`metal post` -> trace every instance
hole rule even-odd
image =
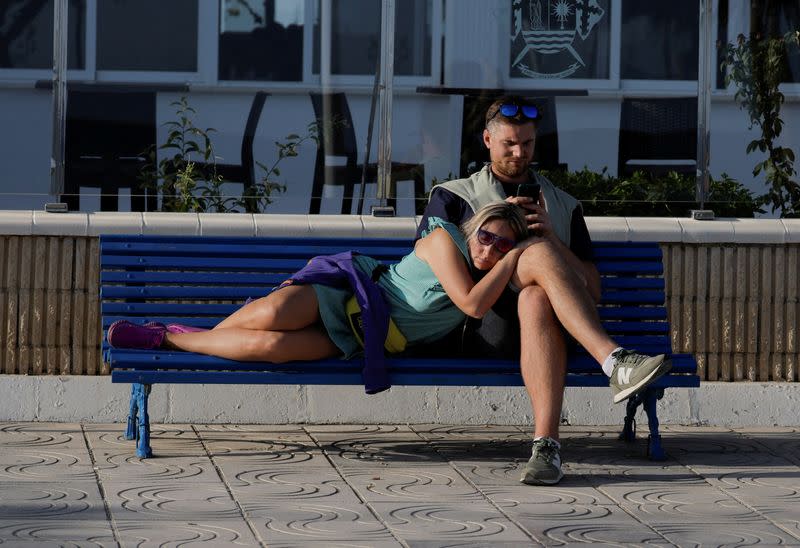
[[[380,205],[371,209],[374,216],[394,216],[394,209],[387,206],[387,200],[390,188],[391,166],[391,122],[392,112],[394,57],[394,26],[395,4],[394,0],[382,0],[381,21],[381,40],[380,63],[381,76],[380,103],[380,122],[379,131],[377,195]]]
[[[712,59],[714,48],[712,33],[712,0],[700,0],[699,5],[698,68],[698,81],[697,104],[698,111],[697,144],[696,199],[700,204],[700,210],[694,210],[690,213],[694,219],[714,219],[713,211],[705,210],[705,202],[708,196],[709,189],[710,135],[710,106],[712,79]]]
[[[54,0],[53,65],[52,118],[51,181],[50,193],[59,197],[64,191],[65,124],[66,120],[67,97],[66,86],[68,21],[67,17],[68,7],[68,0]]]

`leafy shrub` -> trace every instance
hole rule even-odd
[[[585,168],[577,172],[557,171],[540,171],[552,182],[582,202],[585,215],[596,216],[679,217],[687,217],[692,209],[700,209],[700,203],[696,201],[696,177],[671,172],[663,176],[654,176],[639,171],[628,177],[620,178],[609,175],[605,167],[600,173]],[[724,173],[717,179],[711,178],[709,196],[703,205],[707,209],[712,209],[717,217],[753,217],[757,213],[763,213],[762,205],[766,202],[763,196],[755,196],[739,182]]]

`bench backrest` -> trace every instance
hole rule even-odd
[[[412,242],[406,239],[320,238],[265,238],[107,235],[101,237],[101,310],[104,330],[115,320],[178,322],[210,327],[242,305],[248,297],[256,298],[265,295],[314,256],[334,253],[351,249],[389,263],[395,262],[412,249]],[[606,329],[623,345],[652,353],[670,351],[669,327],[666,308],[661,248],[657,243],[623,242],[594,242],[595,261],[601,274],[603,295],[599,312]]]

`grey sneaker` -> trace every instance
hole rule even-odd
[[[522,475],[520,479],[522,483],[533,485],[552,485],[557,483],[562,479],[563,475],[561,469],[560,446],[556,441],[551,438],[545,437],[534,440],[531,457],[523,469]]]
[[[651,357],[634,351],[619,349],[613,355],[615,363],[609,383],[613,393],[613,402],[618,403],[638,393],[671,369],[671,363],[663,354]]]

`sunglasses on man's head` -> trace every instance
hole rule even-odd
[[[485,246],[492,245],[501,253],[505,254],[506,253],[513,249],[516,244],[514,240],[500,236],[488,231],[479,228],[477,232],[477,240],[480,244]]]
[[[527,104],[519,105],[515,103],[502,103],[489,120],[490,121],[493,119],[499,114],[501,114],[505,117],[510,118],[514,118],[521,112],[522,116],[531,120],[538,120],[540,115],[538,108],[536,106]]]

